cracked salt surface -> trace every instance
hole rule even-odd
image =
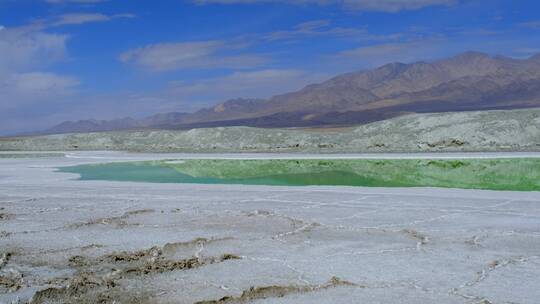
[[[540,286],[540,194],[536,192],[505,192],[424,188],[396,189],[337,187],[270,187],[262,186],[157,184],[72,180],[76,175],[54,172],[54,167],[107,161],[122,158],[137,159],[137,154],[95,154],[85,152],[74,158],[0,159],[0,213],[5,214],[0,219],[0,302],[65,303],[162,303],[491,303],[538,303]],[[168,157],[160,155],[144,155],[143,159]]]

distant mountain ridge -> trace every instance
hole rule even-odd
[[[183,119],[189,113],[172,112],[168,113],[158,114],[139,119],[134,119],[129,117],[111,120],[97,120],[93,119],[89,120],[69,121],[63,122],[43,132],[47,134],[66,133],[73,133],[96,132],[121,130],[142,129],[151,128],[162,125],[164,126],[173,124]]]
[[[45,133],[69,133],[153,128],[160,129],[182,129],[224,126],[287,127],[361,124],[411,113],[462,111],[540,107],[540,53],[527,59],[517,59],[474,52],[467,52],[456,56],[431,62],[401,63],[391,63],[372,70],[342,74],[322,83],[309,85],[298,91],[275,96],[269,99],[233,99],[193,113],[171,113],[159,114],[139,120],[128,118],[107,121],[87,120],[75,122],[65,122],[46,131]]]

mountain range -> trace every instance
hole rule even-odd
[[[48,134],[140,129],[184,129],[225,126],[280,127],[329,126],[363,124],[411,113],[447,112],[540,107],[540,54],[526,59],[518,59],[475,52],[467,52],[456,56],[431,62],[401,63],[391,63],[372,70],[342,74],[322,83],[309,85],[298,91],[275,96],[268,99],[249,99],[241,98],[229,100],[210,108],[205,108],[193,113],[174,112],[154,115],[141,119],[126,118],[111,120],[86,120],[64,122],[44,132]]]

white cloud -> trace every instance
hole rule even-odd
[[[370,58],[377,56],[382,56],[395,55],[401,53],[405,53],[409,50],[415,48],[417,45],[414,43],[397,43],[393,44],[381,44],[369,46],[361,47],[354,49],[341,52],[340,55],[347,57]]]
[[[0,132],[25,128],[24,124],[31,125],[31,121],[20,119],[39,109],[45,109],[54,104],[58,104],[66,100],[77,88],[79,81],[72,77],[39,71],[57,62],[65,59],[67,35],[53,34],[44,32],[42,26],[34,25],[13,28],[4,28],[0,33]],[[20,122],[14,121],[18,117]]]
[[[327,79],[330,75],[319,73],[309,73],[303,70],[285,69],[264,69],[255,71],[241,72],[235,72],[225,76],[190,82],[179,81],[170,83],[168,90],[166,90],[166,96],[170,96],[174,100],[183,100],[185,104],[190,104],[194,102],[198,105],[205,104],[210,105],[232,98],[244,97],[257,98],[267,98],[274,95],[290,91],[297,90],[309,84]]]
[[[249,68],[257,66],[268,60],[264,56],[247,54],[228,54],[226,53],[236,47],[230,46],[221,41],[214,40],[214,41],[168,43],[154,44],[143,47],[130,50],[120,55],[120,60],[125,63],[132,63],[143,68],[155,71],[163,71],[179,69],[200,68]]]
[[[43,32],[38,28],[30,26],[15,28],[4,28],[0,33],[0,73],[7,71],[18,71],[31,69],[45,66],[63,59],[65,55],[65,44],[68,36],[60,34],[54,34]]]
[[[79,82],[76,78],[49,73],[41,72],[30,72],[28,73],[12,73],[8,75],[0,75],[0,134],[12,134],[17,132],[41,129],[50,126],[53,122],[49,120],[48,116],[57,113],[63,113],[70,103],[81,98],[77,93]]]
[[[28,25],[13,28],[0,26],[0,133],[7,133],[38,128],[42,128],[50,115],[56,115],[55,112],[67,113],[65,108],[81,107],[78,103],[82,97],[79,91],[79,80],[73,77],[54,73],[46,72],[51,66],[66,59],[66,45],[69,35],[46,32],[46,30],[56,26],[82,24],[90,22],[103,22],[118,18],[130,18],[135,16],[128,14],[109,15],[86,13],[71,13],[44,20],[38,20]]]
[[[369,35],[366,29],[353,28],[331,27],[331,22],[328,20],[313,20],[296,25],[293,29],[290,30],[276,31],[264,36],[265,39],[269,41],[286,40],[290,40],[309,37],[319,37],[323,36],[340,37],[365,37]]]
[[[63,91],[74,87],[78,85],[79,81],[72,77],[60,76],[52,73],[36,72],[15,74],[5,80],[4,87],[8,87],[12,90],[24,94],[47,94],[53,92]]]
[[[420,9],[426,7],[438,5],[450,5],[455,3],[457,1],[451,0],[344,0],[340,2],[344,5],[352,9],[372,11],[397,12],[404,10],[413,10]]]
[[[73,13],[69,14],[65,14],[58,17],[56,21],[52,22],[52,26],[69,25],[76,25],[93,22],[104,22],[119,18],[133,18],[136,16],[132,14],[105,15],[98,13]]]
[[[436,56],[448,46],[444,39],[430,38],[430,39],[390,43],[376,44],[343,51],[334,56],[337,61],[350,66],[374,67],[393,62],[402,62],[407,63],[422,60],[428,60]]]
[[[531,29],[540,29],[540,20],[534,20],[536,21],[531,21],[518,24],[521,26],[522,27],[523,27]]]
[[[210,79],[187,84],[181,82],[179,83],[172,83],[172,87],[180,90],[185,93],[193,93],[206,92],[209,90],[213,90],[223,92],[232,92],[239,93],[249,91],[258,91],[264,87],[268,87],[281,86],[288,82],[307,76],[305,72],[298,70],[289,70],[268,69],[263,70],[244,72],[235,72],[229,75],[223,77]]]
[[[224,4],[233,4],[237,3],[244,4],[273,3],[283,3],[301,5],[315,4],[318,5],[340,5],[348,9],[356,10],[373,11],[396,12],[404,10],[413,10],[436,5],[450,5],[456,3],[457,0],[194,0],[195,3],[200,4],[209,4],[213,3]]]
[[[112,18],[103,14],[97,14],[99,13],[91,14],[80,14],[76,13],[74,14],[65,14],[59,17],[57,21],[53,23],[55,24],[53,25],[64,25],[81,24],[91,22],[99,22],[108,21]]]
[[[42,108],[44,103],[57,102],[59,98],[67,96],[72,94],[74,89],[79,85],[79,81],[72,77],[66,76],[62,76],[52,73],[34,72],[28,73],[13,73],[8,75],[0,76],[0,110],[4,111],[12,109],[35,105]]]

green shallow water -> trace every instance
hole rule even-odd
[[[81,180],[98,180],[166,183],[238,184],[255,185],[288,185],[293,186],[330,185],[380,187],[436,187],[526,191],[540,191],[540,159],[525,159],[424,160],[368,160],[362,159],[350,160],[222,160],[186,160],[182,162],[158,161],[114,163],[75,166],[59,168],[59,172],[79,173]]]

